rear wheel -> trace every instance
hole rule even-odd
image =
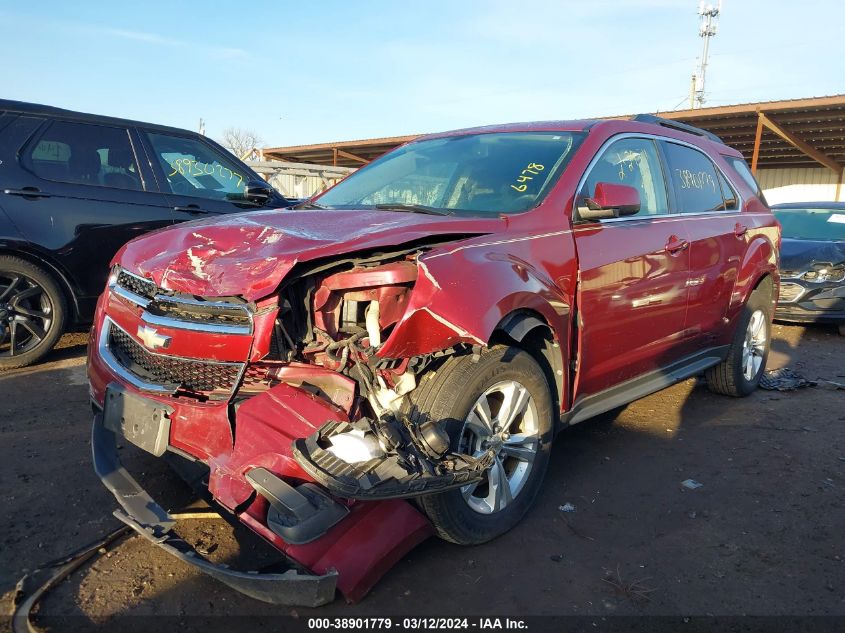
[[[42,269],[24,260],[3,255],[0,259],[0,369],[22,367],[38,361],[53,348],[63,332],[67,310],[64,295],[52,277]]]
[[[418,502],[442,538],[460,544],[476,544],[490,540],[512,528],[528,510],[539,490],[548,463],[553,419],[551,394],[543,370],[529,353],[514,347],[497,346],[483,351],[475,361],[472,356],[453,357],[435,372],[426,374],[411,397],[410,418],[418,422],[432,420],[441,422],[449,434],[453,451],[479,456],[491,448],[496,451],[496,460],[481,482],[439,494],[421,497]]]
[[[743,309],[728,355],[725,361],[707,370],[706,375],[708,386],[713,392],[736,397],[745,397],[756,389],[765,368],[770,346],[771,322],[771,302],[767,292],[768,286],[759,286],[752,294]]]
[[[845,336],[845,324],[843,324],[838,326],[838,330],[840,335]]]

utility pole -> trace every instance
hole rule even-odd
[[[722,2],[720,0],[715,8],[711,3],[706,3],[702,0],[699,5],[698,13],[699,17],[699,36],[704,39],[702,56],[697,60],[697,66],[692,76],[690,92],[690,109],[701,108],[705,101],[705,80],[708,61],[710,38],[716,35],[718,26],[718,17],[721,12]]]

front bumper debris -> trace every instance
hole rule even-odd
[[[309,437],[294,440],[292,448],[293,456],[306,473],[338,497],[366,500],[410,498],[447,491],[481,481],[494,462],[496,452],[489,450],[476,457],[457,453],[445,452],[435,456],[428,448],[428,455],[420,439],[411,437],[406,430],[398,431],[392,447],[385,455],[364,462],[349,463],[327,450],[332,438],[357,428],[351,423],[328,421]],[[392,428],[402,429],[401,423]]]
[[[775,320],[800,323],[833,323],[838,324],[845,323],[845,284],[832,282],[822,283],[814,283],[801,280],[789,279],[781,282],[781,292],[774,316]]]
[[[92,432],[92,447],[94,468],[106,487],[112,492],[123,509],[115,511],[115,516],[148,540],[184,562],[206,573],[234,589],[255,599],[280,605],[316,607],[331,602],[334,598],[338,575],[333,569],[322,575],[315,575],[293,568],[281,573],[262,573],[255,571],[238,571],[212,562],[204,558],[189,544],[173,532],[175,521],[159,504],[155,502],[122,465],[117,454],[116,434],[104,426],[102,413],[97,413],[94,418]]]

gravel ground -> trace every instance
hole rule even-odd
[[[282,608],[253,601],[194,571],[138,537],[127,538],[62,583],[43,600],[38,616],[73,616],[55,631],[108,624],[115,615],[276,615],[319,616],[488,614],[691,615],[845,615],[845,392],[816,387],[786,393],[760,391],[740,401],[714,395],[698,380],[689,380],[618,411],[567,430],[555,442],[550,469],[535,507],[516,529],[486,545],[466,549],[431,538],[398,563],[362,602],[349,606],[340,599],[318,610]],[[120,525],[110,514],[117,504],[91,470],[84,334],[67,335],[48,361],[34,368],[0,373],[0,493],[3,505],[0,585],[5,606],[11,604],[14,584],[24,572],[70,552]],[[845,381],[845,339],[832,328],[775,325],[770,368],[788,366],[809,377]],[[218,561],[252,561],[272,554],[254,535],[220,520],[192,520],[179,528],[194,544],[201,541]],[[148,488],[175,508],[191,501],[180,481],[153,458],[134,453],[126,459]],[[691,491],[680,484],[689,478],[704,485]],[[575,507],[571,513],[559,509],[568,502]]]

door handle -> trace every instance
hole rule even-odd
[[[209,212],[193,204],[185,206],[174,206],[173,209],[175,211],[182,212],[186,212],[192,214],[203,214]]]
[[[675,254],[685,251],[689,246],[689,241],[681,239],[674,235],[670,237],[665,246],[666,251],[671,254]]]
[[[748,231],[748,227],[739,223],[736,223],[734,229],[734,233],[737,238],[743,237]]]
[[[14,189],[8,188],[3,190],[3,194],[20,196],[30,198],[44,198],[51,197],[53,194],[41,191],[35,187],[24,187],[20,189]]]

